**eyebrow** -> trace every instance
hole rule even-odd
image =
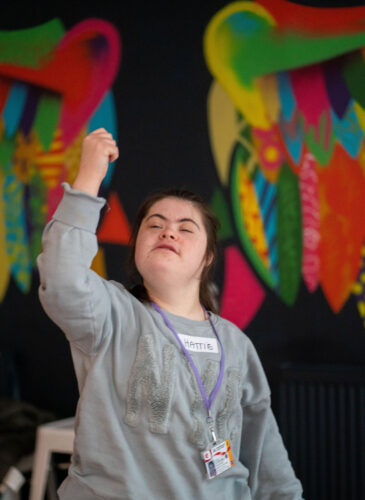
[[[181,223],[182,222],[192,222],[200,231],[200,227],[197,222],[190,218],[182,218],[177,220],[177,222]],[[155,213],[150,215],[146,218],[146,222],[151,218],[153,217],[157,217],[165,221],[169,220],[164,216],[163,215],[158,213]]]

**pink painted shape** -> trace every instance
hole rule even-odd
[[[225,276],[222,297],[220,315],[224,318],[229,320],[242,329],[248,325],[259,309],[265,297],[265,292],[244,258],[235,246],[230,246],[225,249]]]
[[[315,65],[293,70],[290,73],[291,82],[298,108],[305,118],[307,126],[314,126],[317,130],[320,118],[325,111],[330,112],[330,104],[328,98],[324,79],[321,66],[317,64]]]
[[[64,192],[64,190],[60,183],[56,187],[48,189],[47,194],[47,213],[46,222],[48,222],[52,217],[57,207],[63,196]]]
[[[319,199],[318,176],[316,171],[315,160],[311,153],[305,152],[299,175],[299,180],[302,211],[303,239],[302,273],[305,284],[310,292],[315,292],[319,282],[320,262],[319,253],[320,231],[320,218]]]

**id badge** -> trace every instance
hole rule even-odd
[[[234,462],[229,440],[226,440],[222,442],[215,445],[211,448],[204,451],[201,454],[205,464],[208,479],[212,479],[225,471],[233,466]]]

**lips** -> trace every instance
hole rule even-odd
[[[175,248],[173,246],[165,244],[161,244],[163,245],[159,245],[154,249],[164,249],[172,251],[172,252],[177,254],[177,252]]]

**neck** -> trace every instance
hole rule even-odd
[[[173,314],[195,320],[205,320],[206,316],[205,312],[200,303],[199,298],[199,290],[194,291],[182,289],[173,289],[168,291],[164,288],[163,290],[157,290],[146,283],[144,283],[150,299],[163,309]]]

